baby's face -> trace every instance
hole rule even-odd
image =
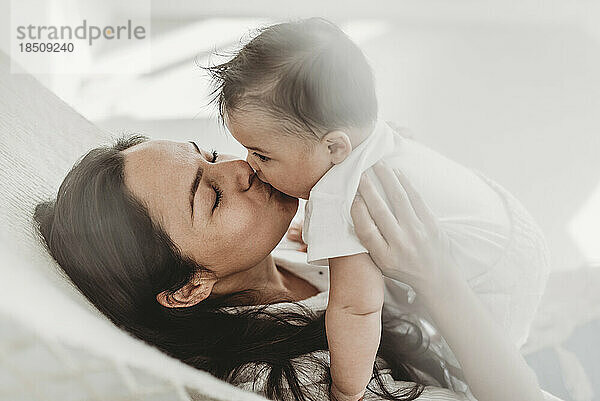
[[[281,132],[275,123],[269,121],[263,116],[259,117],[250,112],[239,112],[227,120],[227,127],[236,140],[248,150],[247,160],[262,181],[268,183],[280,191],[290,196],[307,199],[312,188],[332,165],[328,148],[316,139],[313,144],[306,139]]]

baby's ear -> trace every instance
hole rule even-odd
[[[346,133],[342,131],[330,131],[321,138],[321,142],[327,145],[329,151],[330,159],[333,164],[338,164],[345,160],[347,156],[351,153],[352,149],[352,145],[350,139]]]

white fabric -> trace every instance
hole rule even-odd
[[[372,134],[352,152],[346,160],[330,169],[312,189],[306,207],[303,237],[308,246],[307,262],[321,265],[326,264],[328,258],[367,252],[355,235],[350,214],[350,209],[362,173],[366,171],[371,176],[383,198],[387,200],[377,177],[369,169],[377,160],[384,160],[391,168],[398,168],[406,175],[437,218],[450,240],[452,255],[467,281],[498,323],[505,327],[513,341],[520,347],[526,340],[529,328],[545,286],[549,269],[545,242],[536,224],[523,207],[510,193],[491,180],[465,167],[414,141],[400,136],[386,124],[379,122]],[[403,283],[394,282],[397,286],[407,288]]]

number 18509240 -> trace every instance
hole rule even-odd
[[[35,52],[69,52],[69,53],[74,51],[74,43],[60,43],[30,42],[25,43],[19,43],[19,47],[21,52],[28,52],[26,53]]]

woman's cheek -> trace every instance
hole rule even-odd
[[[257,223],[259,215],[256,205],[246,205],[246,207],[241,207],[236,209],[234,213],[230,216],[232,224],[236,232],[240,232],[245,233],[252,229]]]

